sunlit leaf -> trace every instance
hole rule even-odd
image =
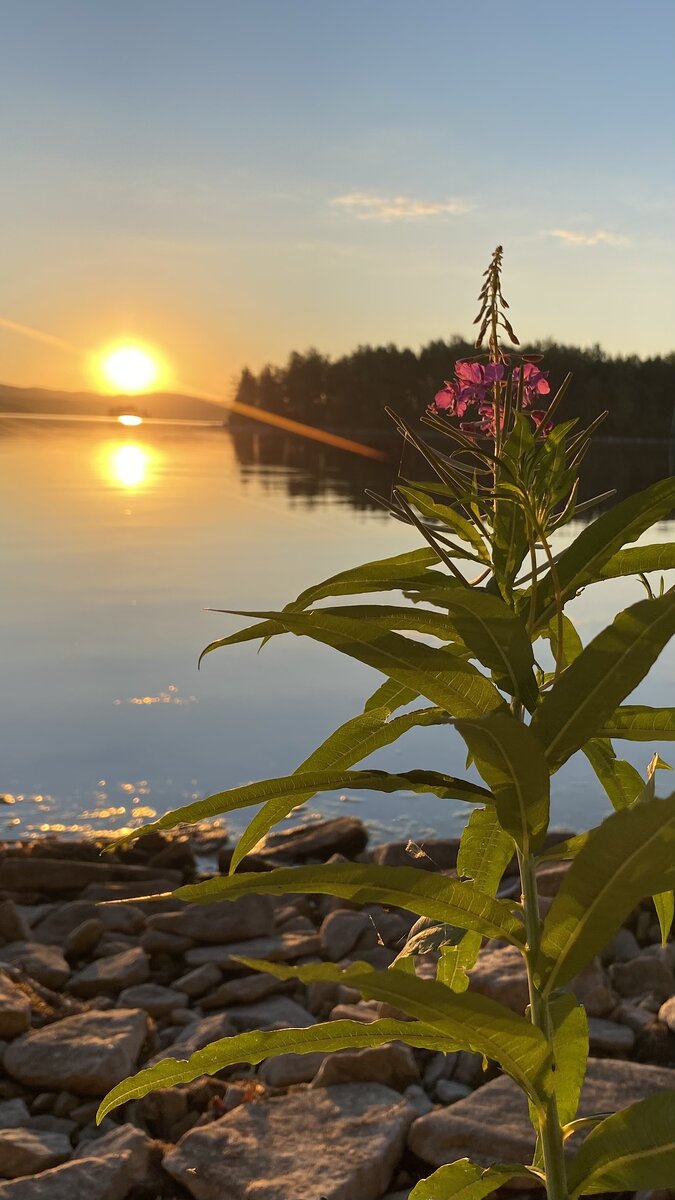
[[[621,705],[604,723],[598,735],[602,737],[637,741],[675,740],[675,708],[654,708],[642,705]]]
[[[625,760],[617,759],[610,740],[603,738],[593,738],[583,746],[583,750],[616,811],[626,807],[634,802],[645,784],[642,777],[635,767]]]
[[[654,571],[664,571],[675,569],[675,543],[670,542],[639,546],[617,552],[600,570],[597,576],[598,580],[605,580]]]
[[[459,720],[455,722],[470,750],[480,773],[490,787],[501,826],[512,836],[524,853],[542,837],[548,825],[549,803],[549,770],[540,743],[527,726],[507,713],[494,713],[477,720]]]
[[[550,1005],[552,1028],[553,1053],[555,1065],[554,1086],[560,1123],[564,1125],[573,1120],[576,1115],[587,1066],[589,1043],[588,1021],[585,1009],[572,993],[564,993],[553,999]]]
[[[525,1177],[533,1173],[530,1168],[519,1164],[498,1164],[487,1168],[476,1164],[467,1159],[462,1159],[441,1167],[430,1176],[416,1185],[409,1196],[409,1200],[482,1200],[486,1197],[492,1196],[497,1188],[515,1178]]]
[[[367,700],[363,711],[367,713],[372,710],[383,709],[390,713],[412,702],[417,699],[418,693],[414,690],[401,685],[387,678]]]
[[[575,1155],[568,1172],[570,1199],[607,1192],[670,1187],[675,1179],[675,1090],[663,1090],[605,1119],[591,1131]]]

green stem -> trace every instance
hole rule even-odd
[[[539,950],[540,938],[540,922],[534,860],[528,855],[518,853],[527,938],[527,968],[531,1022],[543,1032],[550,1046],[552,1042],[552,1024],[547,999],[541,995],[534,980],[533,965]],[[540,1136],[544,1162],[548,1200],[569,1200],[567,1183],[562,1131],[559,1118],[556,1098],[554,1093],[547,1102],[545,1110],[540,1113]]]

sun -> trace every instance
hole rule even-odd
[[[108,389],[129,394],[145,393],[158,383],[160,375],[160,364],[158,358],[153,352],[138,344],[128,343],[116,345],[105,350],[100,357],[99,364],[100,374]]]

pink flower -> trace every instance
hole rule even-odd
[[[523,404],[529,407],[539,395],[544,395],[550,393],[550,386],[547,379],[547,374],[540,371],[536,364],[526,361],[523,366]],[[516,367],[513,372],[513,379],[514,395],[517,394],[520,377],[520,368]]]
[[[535,424],[535,428],[545,436],[553,429],[554,424],[551,420],[545,424],[543,424],[547,415],[545,410],[533,410],[528,414]]]

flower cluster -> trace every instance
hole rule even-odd
[[[484,364],[478,362],[460,361],[455,364],[455,379],[445,382],[444,388],[435,395],[431,410],[460,418],[460,427],[468,432],[477,432],[493,435],[495,423],[495,398],[499,403],[499,394],[505,381],[505,366],[501,363],[488,362]],[[546,375],[533,362],[525,362],[522,367],[515,367],[512,373],[514,396],[519,389],[521,368],[523,373],[522,394],[523,407],[530,408],[538,397],[550,393],[550,387]],[[545,411],[533,410],[529,414],[539,429],[545,417]],[[473,406],[477,410],[478,418],[467,422],[461,421]],[[548,432],[548,427],[542,431]]]

